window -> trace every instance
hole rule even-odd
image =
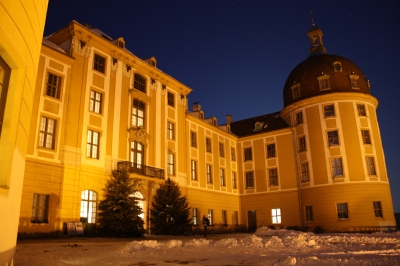
[[[212,209],[208,209],[208,215],[209,225],[213,225],[213,221],[214,223],[213,218],[213,210]]]
[[[373,202],[373,205],[375,217],[379,218],[383,218],[383,215],[381,206],[381,202],[377,201],[379,202]]]
[[[88,130],[87,143],[87,157],[97,159],[99,159],[99,137],[100,133],[92,130]]]
[[[275,146],[275,144],[268,144],[267,147],[267,158],[272,158],[276,157]]]
[[[236,189],[237,187],[237,185],[236,172],[232,172],[232,185],[233,189]]]
[[[132,125],[136,127],[144,127],[145,111],[145,103],[137,99],[133,99],[132,112]]]
[[[300,84],[296,84],[291,87],[292,91],[292,95],[293,99],[299,98],[300,96]]]
[[[192,180],[197,180],[197,162],[195,160],[191,160],[191,176]]]
[[[174,154],[169,153],[168,155],[167,168],[168,175],[172,175],[172,177],[175,173],[174,172]]]
[[[40,129],[39,142],[39,146],[43,148],[52,149],[54,149],[55,136],[56,126],[56,120],[50,118],[44,117],[42,117],[41,120]]]
[[[48,223],[49,199],[49,195],[42,194],[38,194],[34,193],[33,196],[32,210],[32,214],[31,223]]]
[[[221,186],[225,186],[225,169],[221,168],[220,169],[220,180]]]
[[[322,76],[317,78],[319,83],[319,89],[322,90],[329,90],[330,88],[329,80],[329,76]]]
[[[167,138],[173,140],[174,138],[174,125],[173,123],[168,121],[167,124]]]
[[[246,172],[245,177],[246,175],[246,188],[254,188],[254,172],[252,171],[250,172]]]
[[[57,99],[60,99],[61,81],[61,77],[58,76],[50,73],[48,73],[47,81],[46,86],[46,95]]]
[[[312,206],[305,206],[306,221],[309,222],[313,221],[313,215]]]
[[[132,163],[132,167],[141,169],[144,162],[144,146],[143,144],[139,142],[133,141],[132,143],[131,141],[130,156],[130,162]]]
[[[222,225],[227,225],[227,214],[226,210],[222,210]]]
[[[219,151],[220,157],[224,158],[224,144],[223,143],[219,143]]]
[[[236,161],[235,148],[231,147],[231,159],[232,161]]]
[[[7,95],[8,91],[8,85],[10,77],[11,71],[11,70],[8,66],[3,60],[1,56],[0,57],[0,137],[1,135],[2,128],[6,102]]]
[[[306,151],[306,141],[305,136],[298,138],[298,152],[301,152]]]
[[[277,209],[272,209],[272,223],[275,224],[280,224],[281,222],[281,211],[278,207]]]
[[[332,173],[333,177],[336,177],[343,176],[342,159],[340,158],[333,158],[331,159]]]
[[[371,144],[370,133],[369,135],[369,130],[361,130],[362,137],[364,145],[365,144]]]
[[[145,93],[146,93],[146,83],[145,78],[144,78],[140,75],[135,73],[134,76],[134,88]]]
[[[213,184],[212,183],[212,166],[208,164],[206,165],[207,177],[207,183]]]
[[[339,144],[338,138],[338,134],[337,130],[333,131],[329,131],[327,132],[328,140],[328,146],[340,145]]]
[[[97,203],[97,193],[93,191],[89,190],[85,190],[81,192],[81,197],[80,218],[80,222],[87,223],[96,223]]]
[[[211,153],[212,151],[211,139],[206,137],[206,152],[207,152]]]
[[[278,175],[277,168],[272,168],[274,169],[269,169],[269,176],[270,186],[278,186]]]
[[[234,211],[233,220],[234,225],[239,225],[238,220],[238,211]]]
[[[295,114],[295,125],[298,125],[303,123],[303,121],[302,112],[299,112]]]
[[[175,105],[175,98],[173,93],[169,92],[167,94],[168,101],[168,105],[174,107]]]
[[[252,160],[252,148],[245,148],[244,151],[244,159],[245,161],[249,161]]]
[[[361,116],[366,116],[366,114],[365,105],[361,104],[357,104],[358,115]]]
[[[190,133],[191,139],[191,146],[193,147],[197,147],[197,137],[196,132],[191,131]]]
[[[324,116],[327,117],[334,117],[335,115],[334,105],[327,105],[325,106],[324,107]]]
[[[90,111],[101,114],[101,112],[102,94],[95,91],[91,90],[90,95],[90,103],[89,105]]]
[[[198,212],[197,208],[192,208],[192,217],[193,225],[198,225]]]
[[[351,75],[349,76],[352,89],[359,89],[359,85],[358,82],[359,76]]]
[[[94,57],[94,69],[102,73],[105,73],[105,58],[97,54],[95,54]]]
[[[372,157],[366,157],[366,161],[368,170],[368,174],[371,175],[376,175],[376,172],[374,162],[374,158]]]
[[[337,211],[338,219],[340,220],[344,220],[349,218],[348,212],[348,208],[347,203],[338,203],[337,206]]]
[[[308,163],[302,163],[301,165],[300,163],[301,173],[301,181],[304,182],[308,182],[309,180],[309,174]]]

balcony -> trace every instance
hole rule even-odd
[[[164,180],[164,169],[161,169],[148,166],[142,164],[138,164],[127,161],[117,162],[117,170],[118,172],[125,168],[127,169],[129,173],[131,173],[149,177],[160,179]]]

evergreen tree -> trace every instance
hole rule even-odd
[[[157,191],[152,203],[151,228],[151,233],[158,235],[181,235],[186,233],[191,227],[191,220],[189,217],[190,209],[187,200],[185,196],[181,197],[181,193],[178,184],[169,178],[167,178]]]
[[[120,172],[115,172],[108,181],[105,188],[103,189],[104,193],[104,199],[99,204],[99,222],[100,224],[99,233],[106,236],[126,237],[141,236],[145,233],[143,226],[143,220],[139,215],[143,213],[142,209],[138,206],[137,201],[132,195],[136,192],[136,185],[134,180],[130,178],[127,169],[123,168]]]

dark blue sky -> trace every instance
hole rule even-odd
[[[336,54],[348,58],[359,66],[371,83],[371,93],[379,99],[378,116],[391,186],[395,211],[400,213],[400,161],[400,128],[395,106],[399,103],[400,89],[400,25],[400,1],[284,1],[238,0],[128,0],[72,0],[66,1],[50,0],[45,31],[46,36],[75,20],[82,24],[87,23],[101,30],[113,38],[124,37],[128,49],[140,58],[145,59],[155,55],[158,68],[193,89],[189,97],[189,109],[194,102],[200,102],[206,117],[217,116],[219,123],[225,123],[225,114],[233,114],[233,121],[278,111],[283,108],[283,86],[291,70],[308,56],[309,42],[306,33],[311,26],[309,11],[313,10],[315,23],[324,33],[324,44],[330,54]]]

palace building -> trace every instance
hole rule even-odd
[[[308,33],[311,48],[309,57],[293,69],[283,87],[284,108],[278,112],[236,121],[228,114],[222,124],[214,117],[207,117],[199,102],[189,107],[188,100],[191,88],[158,69],[156,58],[140,59],[127,49],[128,45],[122,37],[114,39],[98,29],[73,21],[65,27],[43,39],[39,61],[28,134],[26,160],[18,231],[20,237],[63,234],[67,222],[82,222],[86,233],[94,233],[98,216],[97,206],[103,195],[103,188],[113,171],[128,166],[131,178],[138,180],[136,196],[143,211],[145,226],[149,234],[149,218],[152,199],[159,185],[168,177],[176,181],[189,202],[194,229],[200,229],[200,217],[207,215],[211,222],[211,231],[220,232],[247,230],[251,231],[261,226],[306,226],[311,229],[319,225],[329,231],[370,231],[387,230],[396,226],[389,183],[376,112],[378,101],[370,92],[370,84],[358,66],[349,60],[340,56],[328,54],[323,44],[321,30],[313,24]]]

